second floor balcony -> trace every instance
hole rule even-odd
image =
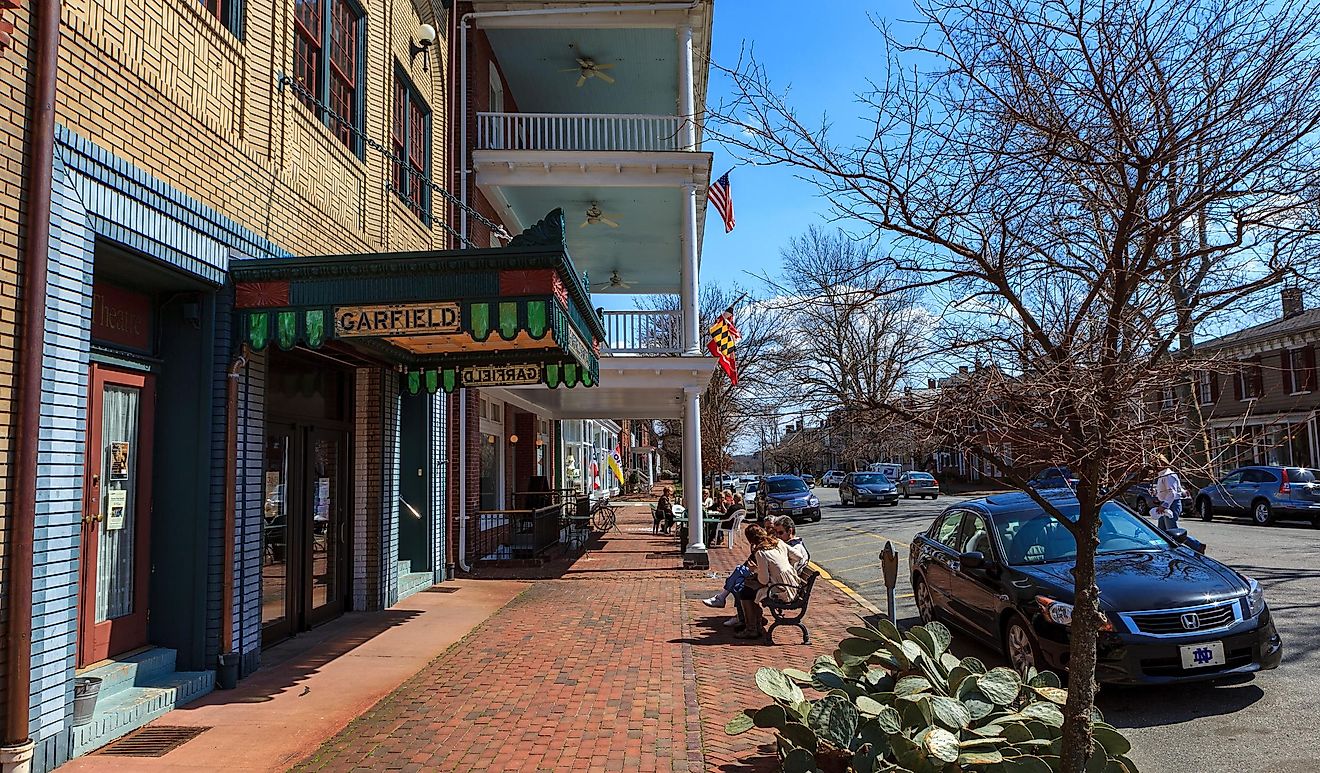
[[[673,356],[683,353],[681,337],[681,313],[677,310],[629,310],[625,311],[605,311],[601,313],[606,335],[601,346],[601,353],[607,355]]]
[[[477,151],[556,151],[665,152],[694,150],[683,145],[682,130],[683,118],[677,116],[636,114],[500,113],[483,112],[477,114]]]

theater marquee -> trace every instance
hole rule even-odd
[[[460,333],[459,307],[456,302],[416,304],[342,307],[336,308],[334,312],[335,337],[341,338],[373,336],[378,337]]]
[[[466,387],[493,386],[534,384],[542,381],[544,375],[543,367],[537,363],[536,365],[480,366],[463,368],[461,372],[462,385]]]

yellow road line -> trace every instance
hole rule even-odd
[[[905,548],[910,547],[909,543],[890,538],[878,533],[871,532],[845,525],[843,528],[856,532],[859,534],[868,536],[879,541],[888,541],[892,543],[897,547],[901,547]]]
[[[872,557],[878,561],[878,552],[873,549],[861,553],[857,553],[843,556],[832,556],[828,558],[831,562],[838,561],[843,561],[855,558],[866,557]]]
[[[884,613],[877,607],[843,582],[832,577],[825,569],[814,562],[809,562],[809,565],[815,570],[820,573],[821,578],[824,579],[848,596],[872,614],[883,615]]]

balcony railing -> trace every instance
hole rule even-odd
[[[655,311],[639,310],[635,311],[604,311],[603,316],[606,338],[602,346],[602,354],[678,354],[682,352],[681,331],[681,315],[678,311],[664,310]]]
[[[624,114],[487,113],[477,113],[477,149],[482,150],[594,151],[682,151],[680,133],[682,119],[676,116]]]

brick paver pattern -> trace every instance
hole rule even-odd
[[[733,609],[711,610],[699,601],[719,588],[723,576],[746,556],[745,543],[711,549],[711,571],[684,570],[675,537],[651,535],[649,510],[634,506],[621,510],[620,529],[593,540],[582,556],[512,573],[537,578],[531,587],[295,768],[300,771],[572,771],[586,773],[613,771],[770,771],[776,768],[769,735],[761,730],[730,738],[723,731],[724,722],[743,707],[766,703],[753,682],[760,666],[807,668],[816,655],[828,652],[865,611],[830,585],[818,581],[808,618],[813,644],[805,647],[796,628],[778,629],[775,646],[735,639],[722,624]],[[496,571],[482,568],[476,576],[494,576]]]

